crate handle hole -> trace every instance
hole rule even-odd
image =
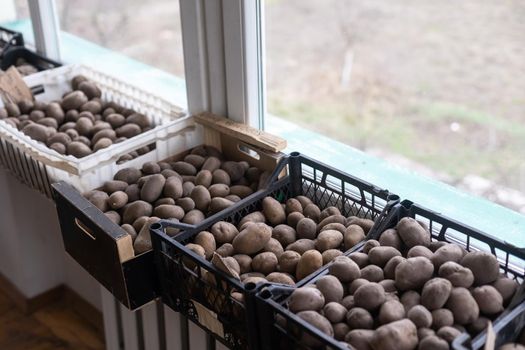
[[[239,144],[237,147],[239,151],[247,155],[256,160],[260,160],[261,157],[260,157],[259,153],[249,147],[248,146]]]
[[[75,218],[74,221],[78,228],[82,231],[93,240],[96,240],[96,238],[92,231],[84,224],[77,218]]]

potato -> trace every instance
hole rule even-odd
[[[340,322],[338,323],[332,323],[333,328],[334,332],[334,337],[336,340],[343,341],[346,335],[350,330],[350,328],[346,323]],[[345,343],[344,342],[343,346],[350,346],[349,344]],[[322,311],[325,315],[326,317],[326,312]],[[349,348],[352,349],[354,348]]]
[[[101,97],[102,94],[101,91],[94,82],[87,80],[83,81],[78,84],[77,88],[83,92],[88,99],[92,99],[97,97]]]
[[[126,123],[126,118],[121,114],[115,113],[111,113],[113,114],[108,115],[105,120],[111,127],[116,129],[121,127],[122,126]]]
[[[437,271],[444,263],[451,261],[459,263],[463,257],[463,251],[461,247],[455,244],[446,244],[436,250],[431,258],[430,258]]]
[[[400,290],[419,289],[432,277],[434,271],[434,267],[430,260],[424,257],[415,257],[413,258],[409,258],[398,264],[395,270],[395,277],[396,285]]]
[[[418,343],[417,330],[413,322],[407,319],[403,319],[378,327],[374,333],[370,342],[373,349],[376,350],[388,350],[392,349],[403,350],[411,350],[416,348]]]
[[[454,287],[460,287],[469,288],[473,284],[474,280],[474,276],[471,270],[462,266],[457,263],[450,261],[445,263],[441,265],[438,271],[438,275],[450,281]]]
[[[493,286],[486,285],[472,289],[472,295],[476,301],[479,307],[481,313],[488,315],[494,315],[503,311],[503,299],[500,293]]]
[[[321,253],[315,250],[309,250],[304,252],[301,257],[297,265],[296,272],[296,276],[297,282],[301,280],[312,273],[318,269],[322,266],[322,257]]]
[[[330,275],[326,275],[319,278],[316,283],[316,287],[323,293],[326,302],[339,302],[343,299],[344,291],[343,286],[339,280],[339,279],[334,276]]]
[[[262,274],[266,275],[276,270],[278,262],[278,260],[275,254],[271,252],[263,252],[256,255],[253,259],[251,265],[253,271],[262,273]]]
[[[109,194],[110,194],[117,191],[124,191],[128,186],[129,185],[125,182],[116,180],[109,180],[111,181],[106,181],[103,186],[103,190]]]
[[[332,223],[337,223],[344,224],[346,219],[344,216],[340,215],[334,215],[327,217],[321,221],[318,225],[318,231],[320,232],[323,228],[325,226]]]
[[[291,198],[286,201],[285,210],[286,214],[288,215],[293,212],[298,212],[302,213],[303,209],[302,205],[301,204],[298,200],[294,198]]]
[[[356,279],[350,283],[348,291],[350,294],[354,294],[357,289],[363,285],[364,285],[371,282],[367,280],[362,278],[358,278]]]
[[[126,117],[126,123],[132,123],[137,124],[142,130],[151,126],[151,123],[149,119],[146,115],[139,113],[133,113]]]
[[[315,249],[315,243],[313,240],[305,239],[300,239],[292,243],[287,246],[286,246],[285,250],[292,250],[297,252],[302,255],[302,253],[303,255],[306,251]]]
[[[421,256],[425,257],[430,260],[433,257],[434,253],[428,248],[424,246],[418,245],[415,246],[409,249],[406,256],[408,258],[414,257]]]
[[[245,223],[250,222],[256,223],[257,222],[264,223],[266,219],[263,213],[259,211],[257,211],[249,214],[242,218],[238,225],[239,228],[242,228]]]
[[[57,133],[49,137],[46,142],[47,145],[50,145],[54,143],[60,143],[64,145],[66,145],[70,142],[72,141],[71,137],[65,133],[61,132],[57,132]]]
[[[242,165],[238,162],[232,161],[226,161],[222,163],[221,168],[223,170],[228,174],[232,182],[236,182],[240,180],[244,175],[245,170]]]
[[[49,117],[56,119],[58,121],[63,122],[65,118],[65,114],[63,109],[61,107],[57,102],[51,102],[46,106],[45,111],[46,116]]]
[[[90,100],[92,101],[89,101],[80,106],[80,111],[86,111],[90,112],[94,115],[98,115],[101,112],[102,108],[102,107],[99,101],[95,100]]]
[[[341,304],[348,310],[352,309],[355,305],[355,303],[353,295],[347,295],[342,299]]]
[[[327,230],[335,230],[340,232],[344,235],[346,231],[346,227],[343,225],[339,223],[332,223],[324,226],[321,230],[321,232]]]
[[[37,141],[43,142],[45,143],[48,138],[52,136],[49,131],[49,130],[46,126],[38,124],[29,124],[23,128],[22,132],[31,138]]]
[[[271,252],[275,254],[278,259],[282,253],[284,250],[281,244],[276,239],[272,238],[271,237],[267,244],[263,247],[263,250],[267,252]]]
[[[448,299],[453,286],[449,281],[443,278],[434,278],[425,283],[422,291],[421,298],[421,303],[427,308],[432,311],[443,307]]]
[[[437,330],[445,326],[452,326],[454,323],[454,317],[452,312],[448,309],[443,308],[441,309],[434,310],[431,312],[432,318],[432,328],[436,330]]]
[[[317,328],[322,332],[326,334],[332,338],[334,334],[333,329],[331,324],[325,317],[318,313],[314,311],[301,311],[296,315],[312,325]],[[321,345],[321,341],[315,338],[306,332],[302,334],[301,343],[307,346],[317,346]]]
[[[240,267],[240,273],[243,274],[251,271],[251,267],[252,259],[249,255],[243,254],[237,254],[232,256],[234,257],[232,258],[236,259]],[[241,275],[241,279],[242,281],[242,277]]]
[[[199,186],[195,186],[191,192],[190,196],[195,203],[195,207],[200,210],[206,213],[211,202],[211,197],[209,192],[206,187],[205,187],[201,185],[197,185]]]
[[[264,215],[268,221],[274,226],[282,224],[286,221],[286,215],[285,211],[281,205],[278,201],[271,197],[265,197],[262,202],[263,211]]]
[[[127,186],[125,190],[124,191],[128,197],[128,203],[130,203],[136,201],[140,199],[140,189],[137,184],[132,184],[128,186]]]
[[[384,275],[383,270],[379,267],[375,265],[369,265],[362,268],[360,273],[362,278],[372,282],[378,282],[384,279]]]
[[[400,299],[401,303],[405,306],[405,311],[408,313],[409,310],[413,307],[420,304],[420,294],[415,291],[411,290],[409,290],[402,294]]]
[[[371,341],[374,334],[374,330],[360,329],[354,329],[347,333],[344,340],[352,346],[357,350],[372,350],[371,345]]]
[[[288,215],[286,223],[287,223],[287,225],[295,229],[297,228],[298,222],[305,218],[303,214],[299,212],[293,212]]]
[[[215,238],[217,244],[231,243],[235,237],[239,234],[239,232],[236,227],[232,224],[224,221],[219,221],[212,225],[211,232]]]
[[[405,310],[403,305],[398,301],[394,300],[385,301],[380,307],[378,318],[380,324],[385,324],[399,320],[405,318]]]
[[[73,141],[67,145],[67,153],[77,158],[81,158],[86,156],[92,153],[91,149],[86,145],[81,142],[75,141]]]
[[[161,170],[160,165],[155,162],[147,162],[142,165],[142,169],[141,169],[144,174],[152,175],[153,174],[157,174],[161,172]]]
[[[232,256],[234,253],[234,249],[231,243],[223,243],[218,249],[217,247],[216,253],[223,257]]]
[[[401,254],[396,248],[388,246],[378,246],[380,247],[375,247],[370,250],[368,254],[368,258],[371,263],[380,267],[384,267],[388,261],[392,258],[396,256],[401,256]]]
[[[495,256],[491,254],[486,252],[479,251],[477,252],[469,252],[463,257],[461,261],[461,265],[471,270],[474,276],[474,284],[479,285],[488,284],[494,282],[499,276],[499,264]]]
[[[353,260],[361,269],[369,264],[368,255],[364,253],[360,252],[354,252],[349,255],[349,258]]]
[[[172,198],[176,200],[180,198],[183,194],[183,187],[182,182],[178,177],[174,176],[170,177],[168,177],[165,182],[164,186],[162,190],[163,191],[163,195],[166,197]],[[193,203],[193,198],[192,201]]]
[[[291,286],[295,286],[295,282],[292,276],[288,274],[279,272],[272,272],[265,277],[268,282],[275,283],[283,284]]]
[[[129,184],[135,184],[141,176],[141,171],[135,168],[123,168],[116,173],[113,178],[115,180],[123,181]]]
[[[449,344],[443,339],[435,335],[428,335],[421,340],[418,347],[418,350],[448,350],[449,348]]]
[[[289,250],[283,252],[278,259],[279,261],[279,266],[278,264],[279,271],[289,273],[293,275],[295,275],[297,265],[301,257],[302,256],[298,253],[294,251]]]
[[[496,288],[501,295],[503,299],[504,304],[507,304],[513,296],[516,291],[518,287],[518,283],[514,280],[511,279],[507,277],[501,277],[491,284],[495,288]]]
[[[132,241],[134,241],[137,236],[137,233],[133,226],[129,224],[125,224],[121,225],[121,228],[132,237]]]
[[[393,247],[400,251],[403,247],[403,244],[401,239],[397,233],[398,232],[394,229],[388,229],[381,233],[381,234],[378,240],[381,246],[388,246]]]
[[[307,198],[310,202],[306,205],[302,204],[303,208],[303,215],[307,218],[309,218],[317,222],[319,221],[321,212],[318,206],[314,204]],[[300,197],[295,197],[300,201],[298,198]]]
[[[297,222],[296,231],[297,229],[297,236],[300,240],[302,238],[309,239],[315,239],[317,235],[317,225],[314,220],[313,220],[309,218],[303,218]]]
[[[363,246],[363,249],[362,249],[364,253],[368,254],[369,252],[372,248],[380,246],[379,242],[376,240],[367,240]]]
[[[450,344],[451,344],[454,339],[460,335],[461,335],[461,331],[460,331],[455,328],[446,326],[441,328],[437,331],[437,335],[446,341]]]
[[[185,214],[181,207],[174,205],[163,204],[156,207],[153,212],[153,215],[158,217],[162,219],[167,219],[176,218],[177,220],[181,220],[184,216]]]
[[[385,292],[390,293],[396,293],[397,291],[397,289],[395,285],[395,281],[391,279],[385,279],[379,282],[378,283],[382,285],[385,290]]]
[[[195,186],[193,182],[187,181],[183,181],[185,180],[181,179],[182,183],[182,197],[189,197],[191,193]]]
[[[94,134],[91,140],[91,142],[95,144],[99,139],[104,138],[108,138],[114,141],[115,139],[116,141],[116,134],[114,130],[110,129],[104,129],[99,131]]]
[[[129,224],[133,223],[136,219],[142,216],[151,216],[153,209],[151,204],[141,200],[139,200],[125,206],[123,210],[123,222]]]
[[[110,195],[108,199],[108,203],[111,208],[116,210],[121,208],[125,206],[126,205],[128,201],[128,197],[126,193],[122,191],[116,191]]]
[[[296,231],[292,228],[290,226],[283,224],[279,224],[281,225],[278,225],[272,229],[272,238],[276,239],[283,246],[287,246],[292,243],[296,241]]]
[[[344,283],[348,283],[360,277],[361,273],[358,265],[352,260],[346,256],[341,256],[335,258],[333,262],[329,267],[329,273],[337,278]]]
[[[319,234],[315,242],[315,248],[321,252],[323,252],[329,249],[333,249],[337,248],[342,244],[343,240],[343,235],[341,232],[334,230],[327,230],[319,233]]]
[[[153,202],[159,198],[163,191],[166,181],[166,179],[160,174],[156,174],[152,175],[149,175],[141,189],[140,196],[142,200],[149,202]]]
[[[430,244],[430,233],[422,227],[418,221],[412,218],[408,217],[403,217],[398,223],[396,227],[398,233],[400,237],[403,242],[409,249],[417,245],[422,245],[426,247]]]
[[[210,193],[211,198],[220,197],[226,197],[230,192],[229,186],[224,184],[212,184],[208,189]]]
[[[486,329],[490,320],[489,318],[480,316],[480,317],[473,322],[471,324],[467,325],[468,331],[471,335],[475,335],[480,333]]]
[[[89,101],[85,94],[81,91],[73,91],[68,94],[63,98],[61,102],[61,106],[64,111],[67,111],[73,109],[78,109],[84,104]]]
[[[113,144],[113,141],[108,138],[102,138],[97,141],[97,142],[93,147],[93,152],[96,152],[102,149],[109,147]]]
[[[234,185],[230,187],[230,194],[240,196],[238,197],[243,198],[247,197],[253,193],[253,191],[250,187],[243,185]]]
[[[208,211],[212,214],[217,213],[221,211],[226,209],[235,204],[234,202],[229,200],[225,198],[215,197],[216,198],[211,198],[210,205],[209,203]]]
[[[100,210],[105,213],[108,209],[108,201],[109,197],[107,193],[106,193],[102,191],[94,190],[89,192],[86,196],[86,197],[90,202]]]
[[[207,188],[210,187],[210,186],[212,182],[212,175],[210,171],[206,170],[202,170],[198,172],[196,176],[195,183],[197,185],[201,185]]]
[[[56,151],[57,152],[61,154],[66,154],[66,146],[64,144],[60,143],[54,143],[50,145],[49,148]]]
[[[432,324],[432,315],[430,311],[422,305],[416,305],[410,309],[407,314],[407,317],[415,324],[417,328],[429,328]]]
[[[92,143],[88,137],[84,136],[78,136],[78,137],[74,139],[74,141],[82,143],[88,147],[91,147],[92,145]]]
[[[108,211],[104,213],[112,222],[118,225],[120,225],[121,219],[120,215],[115,211]]]
[[[478,318],[479,314],[479,308],[477,302],[471,294],[468,289],[461,287],[457,287],[452,289],[450,296],[446,303],[446,307],[452,311],[454,318],[455,323],[462,325],[470,323],[474,321]]]
[[[374,321],[371,314],[366,309],[359,307],[353,307],[346,315],[346,321],[348,325],[351,329],[373,329]]]
[[[258,252],[263,249],[270,239],[272,231],[271,227],[263,223],[253,223],[241,231],[233,240],[232,244],[234,248],[237,253],[246,254],[254,254]]]
[[[295,313],[310,310],[315,311],[319,311],[324,307],[325,301],[323,294],[318,289],[314,288],[305,287],[301,287],[294,290],[291,295],[289,299],[288,306],[289,310]]]
[[[35,122],[36,122],[41,119],[45,118],[45,114],[43,111],[37,110],[33,110],[29,115],[29,119]],[[72,123],[65,127],[65,129],[59,131],[65,131],[69,127],[72,125],[75,125],[75,123]],[[5,118],[0,118],[0,119],[4,119]],[[66,124],[62,125],[63,126]]]
[[[405,260],[406,259],[400,256],[395,256],[389,260],[386,264],[383,269],[385,278],[390,279],[395,279],[395,270],[398,264]]]
[[[420,344],[422,340],[429,336],[435,336],[435,331],[429,328],[418,328],[418,338],[420,342]],[[448,347],[448,344],[447,345]]]
[[[353,295],[354,295],[354,298],[356,306],[361,307],[369,311],[375,310],[385,302],[385,292],[383,287],[377,283],[371,282],[363,285],[358,288]]]
[[[343,254],[340,250],[336,249],[331,249],[324,251],[322,254],[323,261],[323,265],[325,265],[327,264],[337,257],[343,255]]]
[[[182,219],[182,222],[185,223],[194,225],[199,224],[203,221],[205,220],[205,216],[202,212],[197,209],[192,209],[186,213]]]

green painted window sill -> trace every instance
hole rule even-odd
[[[294,124],[273,116],[267,116],[266,121],[266,130],[287,139],[288,145],[286,152],[298,151],[381,187],[419,204],[520,247],[525,247],[525,216],[484,199],[463,192],[447,185],[394,165],[324,136],[300,127]],[[186,104],[185,80],[165,72],[89,42],[70,34],[62,32],[60,37],[62,45],[62,57],[64,63],[84,63],[155,93],[185,108]],[[10,28],[22,32],[26,41],[32,44],[33,36],[30,21],[24,20],[8,24]]]

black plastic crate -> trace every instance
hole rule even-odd
[[[19,32],[14,31],[0,26],[0,60],[3,56],[4,52],[8,50],[10,47],[17,46],[24,46],[24,42],[23,35]]]
[[[42,71],[62,66],[62,64],[43,56],[28,49],[22,46],[15,46],[7,49],[3,54],[1,58],[0,69],[5,70],[12,66],[18,66],[20,61],[30,64],[35,67],[38,71]]]
[[[298,195],[304,195],[310,198],[322,209],[336,205],[344,216],[354,215],[379,220],[384,217],[390,208],[399,201],[399,197],[364,181],[295,152],[281,161],[267,190],[256,194],[246,201],[230,207],[227,212],[207,218],[198,228],[186,230],[173,237],[169,237],[164,231],[166,227],[177,227],[177,224],[163,221],[152,226],[152,239],[161,288],[163,301],[174,310],[182,313],[207,330],[213,332],[217,339],[232,348],[259,348],[258,316],[255,309],[255,293],[261,286],[249,285],[245,286],[239,281],[224,274],[209,262],[190,251],[184,245],[190,242],[195,235],[219,221],[226,221],[236,224],[246,215],[261,208],[262,199],[268,196],[272,196],[281,202]],[[238,291],[244,295],[245,304],[231,297],[231,291]],[[277,174],[287,165],[289,175],[277,181]],[[187,268],[183,262],[190,261],[200,268],[194,270]],[[298,286],[303,285],[317,273],[316,272],[298,282]],[[210,283],[206,276],[207,272],[214,276],[216,283]]]
[[[367,240],[378,238],[384,230],[395,227],[402,217],[412,217],[426,224],[431,232],[432,240],[445,241],[458,244],[468,250],[482,250],[490,252],[498,257],[502,272],[522,283],[525,275],[525,250],[515,247],[473,228],[446,217],[440,214],[422,207],[409,201],[405,200],[393,208],[387,216],[383,219],[372,233],[367,236]],[[265,286],[257,293],[257,309],[261,332],[262,349],[274,349],[278,348],[295,349],[313,349],[301,343],[301,339],[306,333],[324,345],[318,348],[348,350],[347,344],[327,335],[289,311],[287,307],[288,299],[294,289],[283,286]],[[328,273],[328,265],[308,282],[313,283]],[[356,251],[361,251],[364,242],[345,253],[348,255]]]

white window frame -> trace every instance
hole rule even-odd
[[[207,111],[226,116],[236,121],[262,129],[264,128],[264,116],[266,111],[264,57],[264,32],[261,27],[264,22],[264,8],[262,0],[180,0],[185,69],[189,112],[194,113]]]

